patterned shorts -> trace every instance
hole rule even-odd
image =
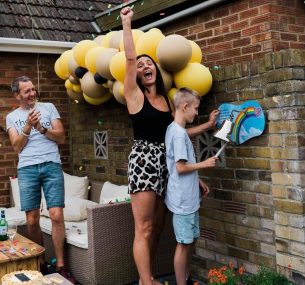
[[[168,177],[168,173],[166,165],[165,143],[152,143],[145,141],[139,140],[135,140],[129,157],[128,170],[128,190],[130,194],[132,194],[141,191],[153,191],[160,196],[164,196],[166,191]]]

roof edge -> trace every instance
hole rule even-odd
[[[10,38],[0,37],[0,52],[12,52],[33,53],[56,54],[60,54],[69,49],[73,48],[76,43],[74,42],[51,41],[45,40],[20,39],[16,38]]]

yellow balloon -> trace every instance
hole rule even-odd
[[[119,52],[113,56],[110,62],[110,70],[111,74],[115,79],[119,81],[124,82],[125,74],[126,60],[124,51],[120,52]]]
[[[173,87],[174,88],[171,88],[167,94],[167,96],[173,103],[174,99],[174,96],[178,89]]]
[[[73,55],[78,65],[82,67],[86,68],[85,59],[87,52],[91,49],[98,46],[99,45],[95,42],[91,40],[82,40],[73,47]]]
[[[123,83],[119,81],[115,81],[113,87],[113,95],[118,102],[124,105],[126,105],[126,101],[124,95],[124,85]]]
[[[72,90],[77,93],[81,93],[82,91],[81,85],[79,84],[73,84],[72,86]]]
[[[92,98],[88,96],[84,93],[83,92],[83,96],[86,102],[92,105],[99,105],[107,101],[112,98],[113,95],[109,93],[107,93],[101,97],[97,98]]]
[[[66,78],[69,78],[70,74],[68,67],[69,60],[73,57],[73,52],[72,50],[68,50],[64,52],[63,52],[59,59],[59,61],[60,67],[62,71]]]
[[[133,41],[135,46],[140,36],[144,34],[144,32],[140,30],[136,29],[133,29],[132,31]],[[124,51],[124,48],[123,35],[120,40],[119,49],[120,51]]]
[[[111,38],[115,32],[116,31],[112,31],[110,32],[109,32],[105,35],[104,36],[101,42],[102,42],[102,46],[108,48],[109,48],[109,42]]]
[[[188,40],[184,37],[180,35],[169,35],[162,39],[159,43],[157,50],[157,54],[158,60],[161,66],[165,69],[172,72],[176,72],[180,70],[186,66],[190,59],[192,54],[192,49],[191,45]]]
[[[86,55],[85,58],[85,65],[88,70],[92,73],[94,74],[97,72],[96,69],[96,61],[98,56],[102,53],[105,48],[100,46],[101,47],[95,47],[89,50]]]
[[[108,89],[107,89],[103,86],[101,84],[97,84],[95,81],[94,76],[91,72],[88,71],[83,77],[81,81],[81,87],[84,93],[88,96],[94,98],[98,98],[102,96],[107,93]]]
[[[58,58],[55,63],[54,66],[54,70],[57,76],[62,79],[65,80],[67,79],[67,73],[66,75],[62,69],[61,70],[60,62],[60,58]]]
[[[156,62],[158,62],[158,59],[156,54],[156,50],[159,43],[165,36],[161,33],[154,31],[149,31],[140,36],[136,44],[136,51],[137,55],[147,54],[148,55]]]
[[[201,63],[202,59],[202,52],[199,46],[196,42],[189,40],[190,43],[192,48],[192,55],[189,61],[190,62],[194,62]]]
[[[186,67],[179,71],[175,73],[174,74],[174,82],[176,87],[179,88],[186,87],[191,89],[197,91],[200,96],[207,94],[210,89],[212,85],[212,77],[211,73],[209,69],[203,65],[198,63],[189,63]]]
[[[73,90],[73,86],[72,82],[68,79],[65,81],[65,85],[66,89]]]

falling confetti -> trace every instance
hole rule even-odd
[[[83,166],[81,166],[80,165],[79,170],[82,170],[83,168]]]
[[[102,125],[102,121],[100,119],[98,122],[98,125]]]
[[[78,100],[74,100],[74,101],[77,105],[79,102]]]
[[[108,4],[108,9],[111,8],[112,4]]]

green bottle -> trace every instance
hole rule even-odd
[[[1,210],[0,227],[0,241],[4,241],[7,240],[8,236],[7,238],[7,222],[5,216],[5,211],[3,210]]]

